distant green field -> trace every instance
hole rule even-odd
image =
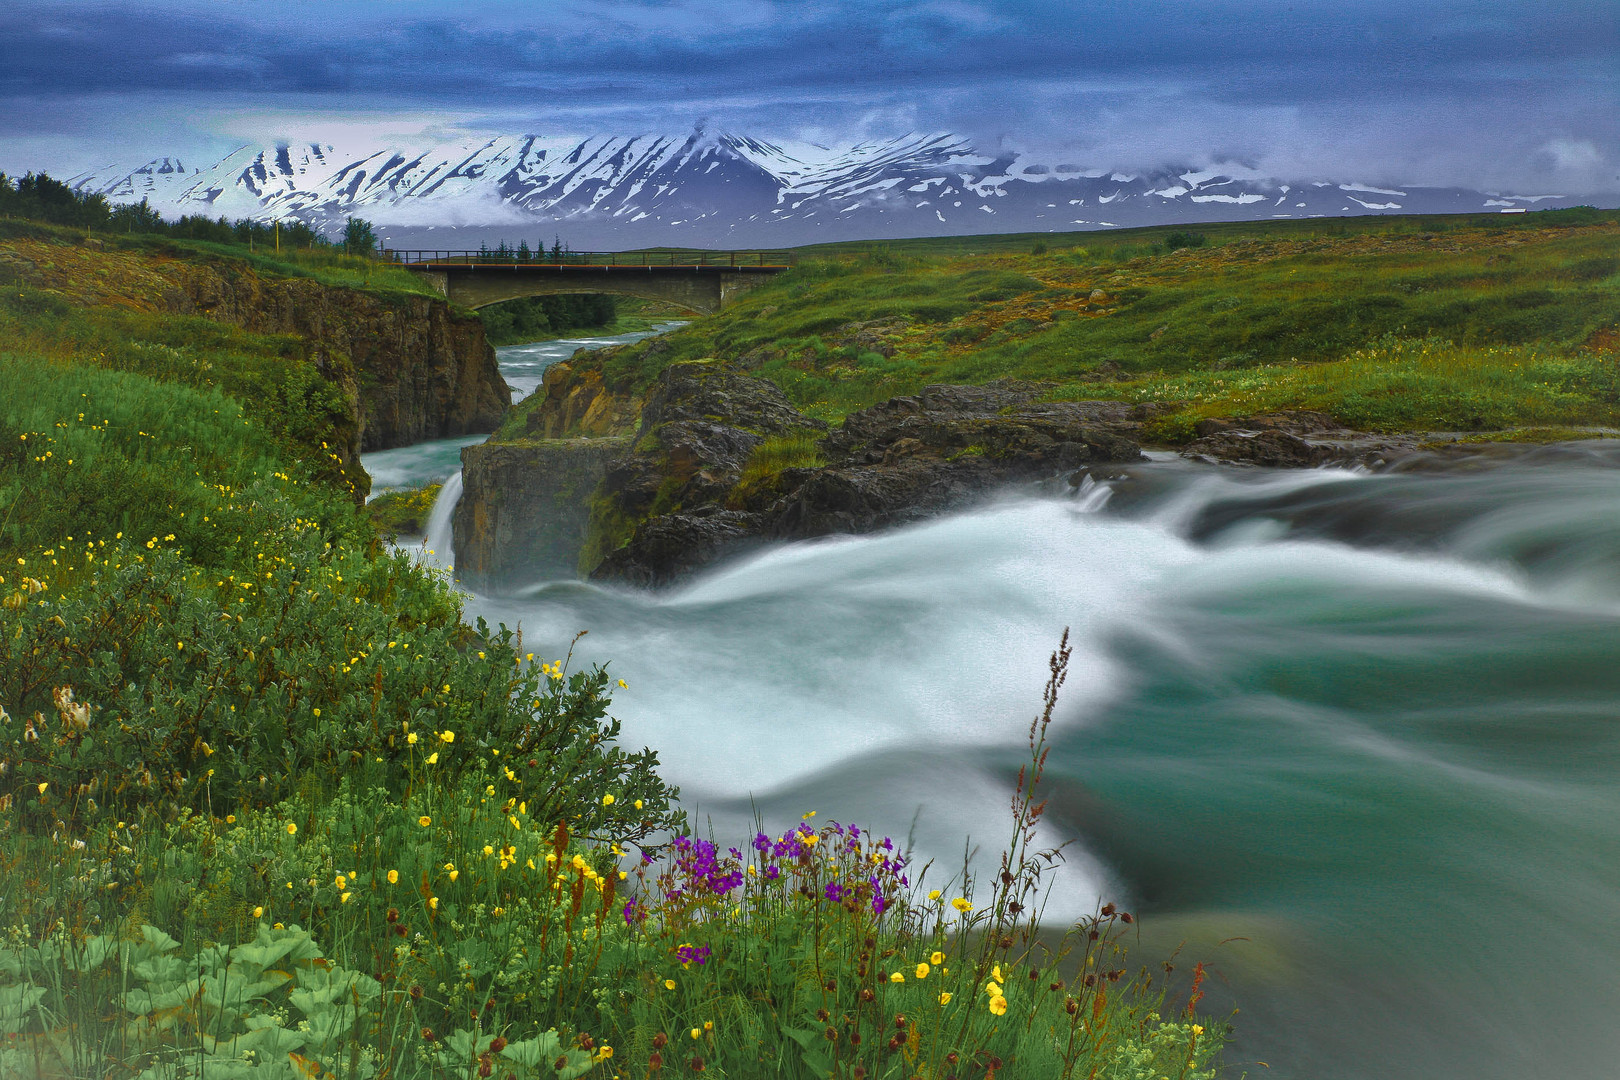
[[[1352,218],[1151,228],[1116,232],[933,238],[800,249],[799,264],[726,310],[669,335],[662,345],[617,351],[599,361],[611,384],[643,386],[670,362],[718,356],[779,383],[800,408],[828,419],[934,382],[981,383],[1002,377],[1051,382],[1057,397],[1129,396],[1172,402],[1190,416],[1232,412],[1262,401],[1269,407],[1327,407],[1346,420],[1397,426],[1410,420],[1462,430],[1533,423],[1606,424],[1614,421],[1612,336],[1620,318],[1620,212],[1579,209],[1528,214]],[[1426,368],[1376,392],[1380,397],[1420,394],[1429,403],[1418,409],[1340,405],[1297,367],[1342,362],[1356,355],[1365,375],[1375,345],[1394,357],[1412,355],[1403,342],[1423,342]],[[1535,362],[1497,369],[1492,361],[1439,362],[1454,347],[1460,357],[1535,356]],[[1216,384],[1237,374],[1269,389],[1258,396],[1234,397]],[[1463,404],[1468,388],[1490,373],[1490,408]],[[1554,360],[1561,375],[1555,385],[1540,377]]]

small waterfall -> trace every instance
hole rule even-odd
[[[454,511],[463,491],[462,471],[458,470],[444,484],[429,516],[425,536],[417,558],[425,565],[454,571],[452,520]]]

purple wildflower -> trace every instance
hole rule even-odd
[[[700,946],[682,945],[677,950],[677,960],[684,965],[697,964],[704,965],[711,954],[711,949],[707,946]]]

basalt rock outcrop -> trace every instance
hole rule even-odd
[[[1329,465],[1385,468],[1420,451],[1422,437],[1414,435],[1380,435],[1344,428],[1324,413],[1300,410],[1255,415],[1249,417],[1200,420],[1195,428],[1197,438],[1181,450],[1182,456],[1206,463],[1284,468],[1305,468]]]
[[[738,554],[767,541],[866,532],[920,520],[979,499],[1009,484],[1078,474],[1089,466],[1138,460],[1140,427],[1152,409],[1113,402],[1045,402],[1043,386],[1008,382],[979,386],[936,386],[851,414],[837,429],[797,411],[774,384],[710,361],[673,364],[634,399],[641,409],[633,435],[615,440],[577,436],[626,410],[626,401],[592,373],[560,368],[547,378],[546,398],[525,420],[530,436],[507,447],[497,442],[463,451],[466,492],[456,518],[458,573],[477,588],[540,577],[574,556],[582,576],[646,586],[664,585],[719,558]],[[564,509],[552,493],[565,485],[575,492],[594,477],[583,538],[577,528],[528,527],[534,543],[513,543],[518,532],[489,526],[497,517],[563,515],[578,523],[579,503]],[[556,481],[503,479],[525,453],[543,454]]]

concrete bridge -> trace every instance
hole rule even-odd
[[[702,314],[715,313],[771,276],[791,268],[787,252],[568,252],[556,257],[541,252],[526,260],[508,252],[468,251],[390,251],[385,257],[424,277],[450,301],[471,310],[515,298],[549,294],[612,293],[671,303]]]

